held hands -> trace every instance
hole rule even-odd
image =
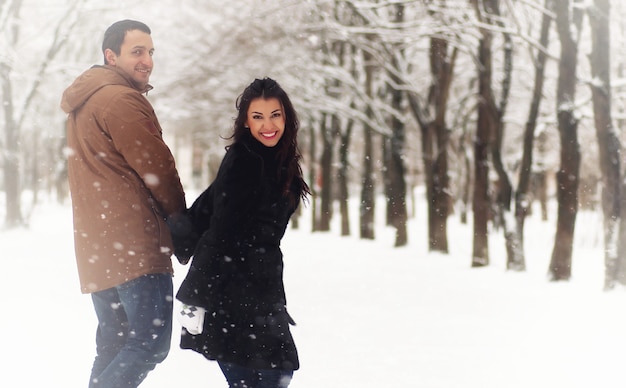
[[[203,307],[191,306],[183,304],[181,310],[179,314],[179,321],[181,324],[190,334],[195,335],[201,334],[203,330],[204,320],[205,315],[206,311]]]
[[[165,219],[170,230],[174,246],[174,254],[182,265],[187,264],[193,253],[197,239],[197,235],[193,230],[193,226],[188,216],[182,213],[176,213]]]

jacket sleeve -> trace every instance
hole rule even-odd
[[[121,107],[123,114],[118,113],[110,115],[107,124],[107,129],[116,148],[142,180],[163,212],[165,217],[184,212],[186,208],[184,193],[176,168],[173,156],[162,138],[161,131],[151,106],[144,96],[136,92],[126,92],[115,96],[120,101],[114,106]]]

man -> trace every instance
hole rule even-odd
[[[167,225],[181,225],[173,221],[186,210],[184,194],[172,154],[162,139],[161,128],[151,105],[143,94],[152,89],[148,82],[153,68],[153,44],[148,26],[138,21],[122,20],[111,25],[105,33],[103,42],[104,66],[94,66],[82,74],[64,91],[61,106],[68,115],[67,131],[69,180],[73,211],[75,251],[82,293],[91,294],[98,321],[96,340],[97,351],[90,378],[90,387],[137,387],[151,370],[167,356],[171,342],[173,293],[171,256],[173,252],[172,236]]]

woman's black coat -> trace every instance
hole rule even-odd
[[[241,142],[233,144],[226,153],[215,180],[204,193],[200,195],[189,210],[194,229],[201,236],[196,246],[189,271],[177,294],[177,299],[186,304],[204,307],[207,311],[202,334],[192,335],[183,329],[181,347],[199,352],[207,358],[259,369],[276,369],[294,370],[299,368],[298,354],[288,326],[293,323],[286,310],[286,300],[283,282],[283,263],[280,242],[284,234],[290,217],[295,209],[283,194],[277,179],[278,167],[274,148],[267,148],[250,136]]]

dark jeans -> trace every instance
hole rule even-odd
[[[171,274],[153,274],[143,276],[112,288],[91,294],[98,321],[96,340],[97,354],[94,361],[89,384],[89,388],[136,388],[154,367],[166,358],[170,348],[172,329],[173,287]]]
[[[293,375],[293,371],[273,369],[252,369],[240,366],[230,363],[218,362],[221,369],[228,382],[230,388],[287,388],[291,381]]]

